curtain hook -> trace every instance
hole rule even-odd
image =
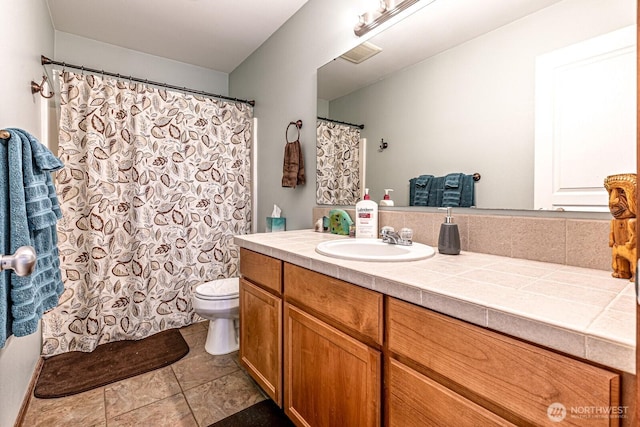
[[[84,76],[84,66],[81,66],[81,75]]]

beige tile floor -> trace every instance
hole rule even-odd
[[[237,352],[223,356],[212,356],[204,351],[208,322],[202,322],[180,329],[190,348],[189,353],[182,359],[169,366],[90,391],[58,399],[40,399],[31,397],[23,424],[24,427],[53,426],[77,427],[106,426],[138,426],[205,427],[265,399],[263,393],[240,367]]]

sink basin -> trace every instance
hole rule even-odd
[[[333,240],[323,242],[317,245],[316,250],[320,254],[336,258],[361,261],[381,262],[414,261],[428,258],[434,255],[435,251],[432,247],[418,243],[414,243],[410,246],[394,245],[382,242],[382,239],[347,239],[343,240]]]

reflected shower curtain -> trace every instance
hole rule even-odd
[[[56,175],[56,187],[63,215],[58,227],[61,267],[65,288],[58,307],[43,317],[43,355],[49,356],[70,351],[92,351],[98,344],[127,339],[140,339],[161,331],[190,324],[195,318],[191,302],[192,288],[205,281],[238,275],[239,250],[233,243],[234,234],[249,234],[251,225],[250,156],[252,137],[252,108],[246,104],[225,102],[97,76],[64,72],[61,76],[60,157],[66,167]]]
[[[317,120],[317,162],[316,203],[330,205],[354,205],[360,198],[361,189],[360,170],[360,130],[355,127],[339,124],[329,121]]]

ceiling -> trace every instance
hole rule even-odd
[[[318,73],[318,98],[330,101],[379,80],[383,77],[477,37],[556,3],[562,0],[436,0],[431,2],[423,0],[416,12],[369,40],[381,49],[381,52],[357,65],[339,58],[323,66]]]
[[[46,0],[55,30],[154,55],[227,73],[231,72],[239,65],[308,1],[306,0],[92,0]]]

